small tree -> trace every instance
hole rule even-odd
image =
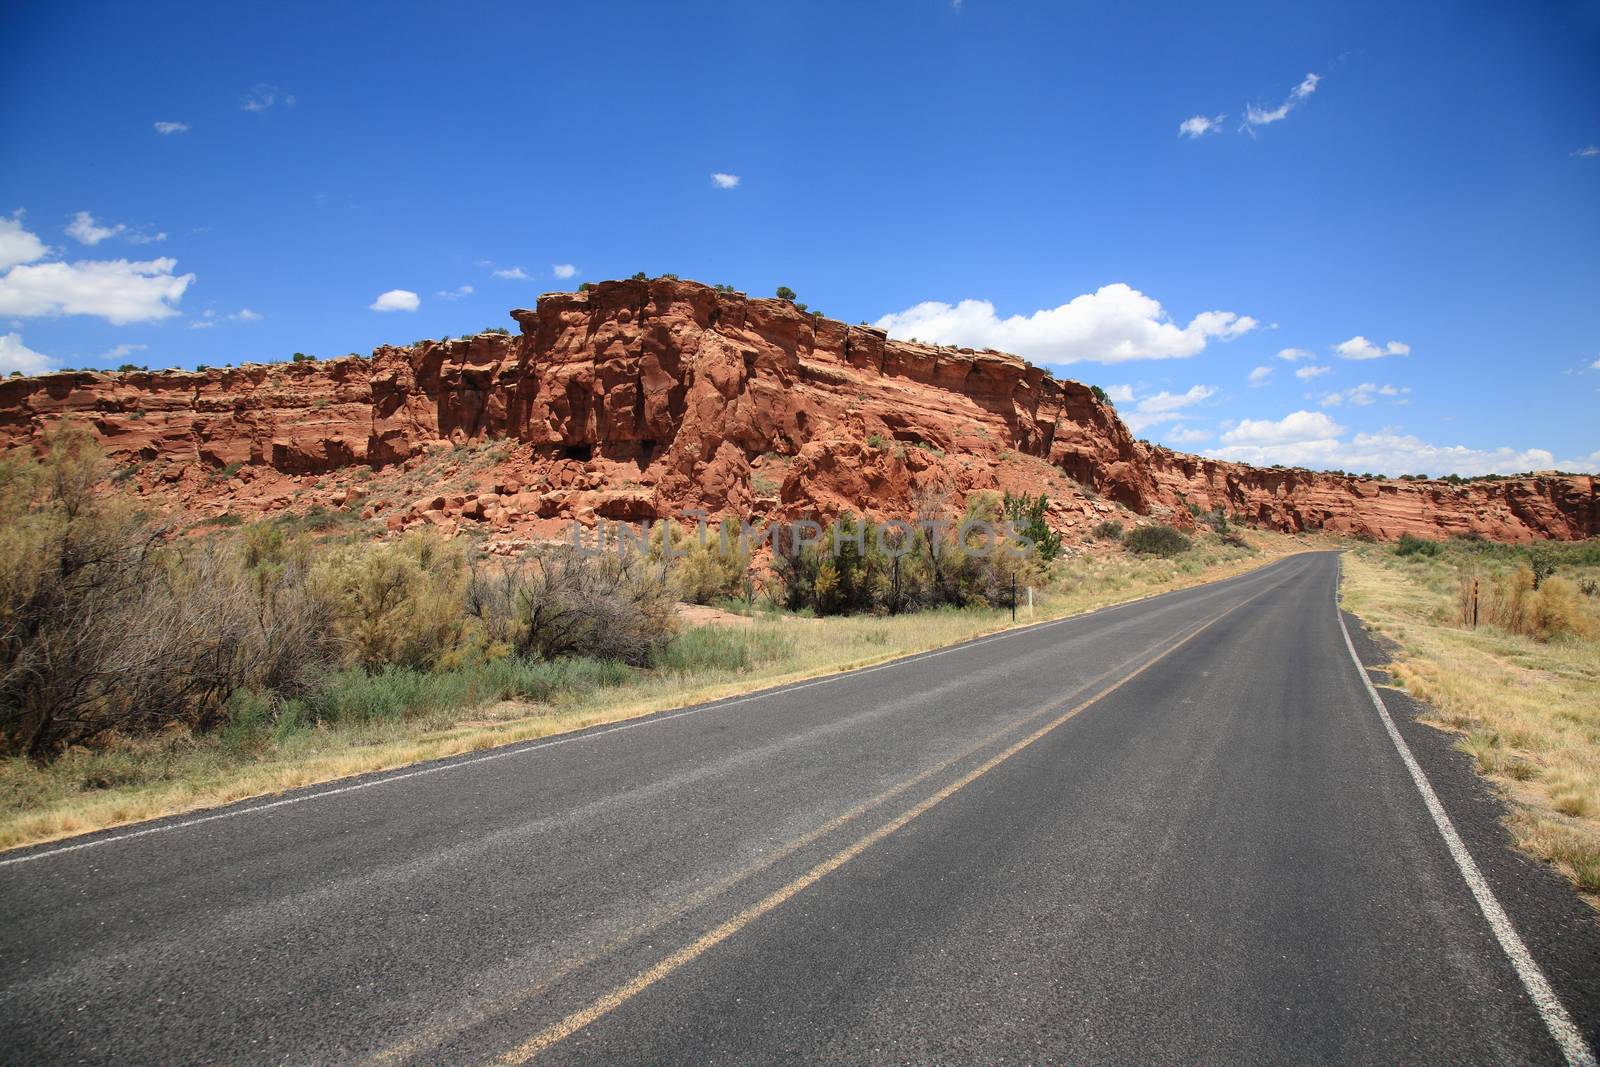
[[[779,285],[775,294],[778,299],[793,302],[796,300],[797,295],[794,290],[787,286]]]
[[[1052,531],[1044,518],[1048,507],[1048,497],[1041,493],[1036,499],[1025,493],[1014,497],[1008,490],[1003,497],[1003,514],[1012,524],[1017,533],[1032,543],[1034,551],[1041,561],[1047,563],[1058,557],[1062,549],[1062,536]]]
[[[1103,404],[1111,405],[1110,397],[1105,390],[1098,385],[1091,385],[1090,390],[1096,399]]]

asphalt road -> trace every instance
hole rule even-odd
[[[1335,605],[1336,555],[1292,557],[1242,577],[823,680],[608,728],[248,804],[0,857],[0,1057],[9,1062],[747,1063],[752,1062],[1560,1062],[1564,1053],[1470,889],[1349,654]],[[1593,915],[1547,873],[1509,854],[1493,803],[1437,737],[1393,710],[1512,923],[1580,1033],[1595,1039],[1600,948]]]

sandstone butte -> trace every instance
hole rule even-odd
[[[56,426],[74,421],[97,434],[125,483],[157,509],[198,524],[322,509],[393,532],[417,524],[485,532],[487,545],[504,552],[559,532],[573,520],[678,518],[690,508],[747,519],[830,518],[845,510],[878,518],[907,516],[928,490],[958,501],[977,489],[1048,493],[1051,525],[1080,541],[1104,518],[1193,525],[1192,507],[1284,531],[1323,530],[1376,538],[1473,534],[1495,540],[1580,539],[1600,533],[1596,477],[1543,474],[1457,485],[1240,465],[1183,454],[1138,440],[1087,385],[1058,379],[1012,355],[890,340],[882,331],[804,313],[792,304],[667,278],[601,283],[587,292],[544,294],[535,309],[510,312],[522,330],[376,349],[371,356],[188,372],[66,372],[0,381],[0,448],[37,447]]]

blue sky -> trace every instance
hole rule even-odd
[[[1068,5],[925,0],[917,2],[771,4],[145,5],[12,4],[0,33],[0,368],[218,364],[335,354],[499,325],[542,292],[644,269],[770,294],[781,283],[832,317],[884,323],[901,336],[1004,348],[1111,391],[1139,434],[1184,449],[1240,459],[1398,473],[1600,467],[1600,4],[1286,5]]]

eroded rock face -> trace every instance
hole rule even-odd
[[[522,332],[376,349],[371,357],[198,372],[70,373],[0,381],[0,446],[35,444],[66,420],[90,427],[153,502],[203,515],[327,507],[351,509],[394,530],[418,522],[485,525],[502,538],[538,534],[564,519],[665,517],[690,509],[750,516],[904,515],[929,494],[1004,489],[1049,493],[1055,526],[1081,532],[1118,507],[1189,526],[1191,507],[1223,510],[1281,530],[1327,529],[1391,539],[1406,531],[1430,537],[1472,532],[1494,539],[1581,538],[1600,532],[1595,478],[1549,476],[1464,485],[1363,479],[1209,461],[1135,441],[1114,412],[1081,383],[1059,380],[1011,355],[889,341],[882,332],[801,313],[792,305],[664,279],[603,283],[589,292],[546,294],[534,309],[511,312]],[[487,463],[449,463],[451,452],[497,443]]]

